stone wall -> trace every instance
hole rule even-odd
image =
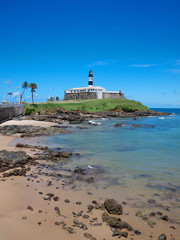
[[[84,92],[80,93],[65,93],[64,100],[69,100],[84,99],[97,99],[98,97],[97,98],[97,93],[95,92]]]
[[[98,99],[98,92],[82,92],[80,93],[65,93],[64,100],[69,100],[86,99]],[[102,94],[102,99],[126,99],[123,93],[117,92],[101,92]]]
[[[123,93],[116,92],[118,93],[114,92],[103,92],[102,94],[102,98],[105,99],[126,99]]]
[[[6,105],[4,104],[0,104],[0,123],[4,122],[5,121],[13,118],[14,117],[22,115],[24,111],[24,104],[10,104]]]

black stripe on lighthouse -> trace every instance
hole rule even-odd
[[[93,74],[91,70],[89,71],[88,80],[88,86],[93,86]]]

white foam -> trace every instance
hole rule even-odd
[[[89,165],[88,164],[88,168],[93,169],[93,167]]]

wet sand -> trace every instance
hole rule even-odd
[[[98,240],[109,239],[118,239],[118,237],[112,237],[112,232],[108,226],[102,220],[102,214],[105,210],[94,209],[88,213],[88,205],[94,205],[92,201],[102,202],[106,199],[105,195],[106,191],[93,190],[93,187],[89,187],[91,194],[88,191],[84,184],[77,182],[80,188],[72,189],[71,185],[66,185],[66,180],[62,178],[58,179],[52,176],[45,176],[45,174],[40,175],[40,171],[47,171],[40,164],[50,165],[50,162],[39,161],[40,165],[30,167],[31,171],[27,173],[27,176],[4,178],[0,177],[0,187],[1,191],[0,206],[0,239],[8,240],[35,239],[59,239],[68,240],[71,238],[76,240],[83,239],[87,239],[83,233],[89,233]],[[163,233],[170,239],[174,238],[178,240],[180,235],[180,225],[169,221],[165,221],[157,217],[151,217],[146,220],[141,217],[136,215],[138,211],[142,211],[144,216],[152,212],[157,212],[157,207],[150,205],[147,209],[143,209],[138,205],[139,199],[132,199],[137,197],[138,193],[136,190],[134,193],[130,193],[129,199],[125,198],[117,199],[120,203],[123,201],[127,202],[123,204],[123,215],[120,216],[121,220],[128,222],[134,229],[140,231],[141,235],[137,235],[129,230],[127,239],[146,239],[158,239],[159,235]],[[21,149],[8,145],[19,136],[4,136],[0,135],[0,150],[16,151]],[[87,225],[87,230],[74,226],[73,221],[75,219]],[[79,216],[73,215],[73,212],[79,213],[83,210],[83,214]],[[32,155],[35,153],[23,148],[22,151],[27,150],[27,153]],[[49,192],[55,195],[47,200]],[[59,207],[60,215],[55,211],[55,207]],[[171,215],[170,212],[163,210],[163,214]],[[38,123],[28,122],[28,125],[33,124],[42,124],[42,122]],[[100,226],[93,226],[89,224],[100,223]],[[83,218],[83,215],[89,215],[88,219]],[[34,211],[28,210],[28,206],[32,207]],[[58,197],[58,201],[54,201],[53,197]],[[113,191],[111,187],[111,194],[113,199]],[[157,224],[148,225],[148,222]],[[97,220],[92,221],[93,218],[97,218]],[[113,189],[117,192],[117,187]],[[82,204],[77,204],[78,201]],[[72,231],[75,233],[68,233]],[[135,203],[137,206],[133,206]],[[69,227],[74,229],[68,229]],[[127,231],[125,228],[123,231]]]

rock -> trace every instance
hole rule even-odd
[[[60,209],[58,207],[55,207],[54,209],[60,217],[60,214],[61,216]]]
[[[65,226],[66,226],[66,223],[63,221],[62,221],[58,223],[60,224],[58,225]]]
[[[84,229],[82,230],[87,230],[88,229],[86,225],[85,224],[81,222],[76,219],[74,219],[73,222],[76,226],[77,227]]]
[[[50,127],[45,127],[27,125],[25,126],[18,125],[20,126],[14,125],[8,125],[0,127],[0,133],[4,135],[12,135],[18,133],[22,134],[21,135],[21,137],[33,137],[46,135],[47,137],[48,135],[63,134],[70,133],[70,131],[60,128],[54,126]]]
[[[117,123],[113,126],[116,128],[117,127],[121,127],[126,124],[128,123]]]
[[[83,215],[84,220],[85,219],[88,219],[89,217],[89,215]]]
[[[54,197],[54,194],[52,193],[47,193],[46,195],[50,197],[50,198]]]
[[[167,215],[163,215],[161,218],[162,220],[167,221],[169,220],[169,217]]]
[[[75,230],[71,227],[70,227],[66,230],[71,234],[75,233]]]
[[[170,228],[175,230],[177,229],[173,226],[170,226]]]
[[[156,225],[156,222],[150,221],[152,222],[148,222],[149,227],[150,226],[152,226]]]
[[[92,225],[96,227],[97,226],[102,226],[102,223],[100,222],[99,223],[95,223]]]
[[[94,177],[88,177],[85,179],[87,181],[85,182],[92,183],[94,182]]]
[[[75,205],[79,205],[83,204],[79,201],[75,203],[77,204]]]
[[[93,235],[92,237],[92,234],[88,233],[84,233],[84,237],[92,239]]]
[[[111,216],[104,212],[102,215],[102,219],[104,223],[105,222],[111,227],[119,229],[129,229],[127,230],[132,231],[133,228],[127,223],[122,221],[121,220],[120,218],[112,217]]]
[[[123,209],[121,205],[117,203],[118,202],[113,199],[108,199],[106,200],[105,200],[104,204],[105,208],[108,212],[109,213],[115,215],[122,215],[123,211]]]
[[[119,232],[116,230],[114,231],[113,232],[112,237],[119,236]]]
[[[34,160],[23,151],[9,151],[3,150],[1,151],[0,152],[0,172],[3,172],[13,168],[20,168],[18,167],[24,168],[26,164],[33,164]],[[15,175],[21,175],[25,174],[26,171],[28,171],[28,167],[25,172],[23,169],[22,171],[18,170],[15,171],[8,175],[8,176]]]
[[[84,175],[86,175],[86,169],[80,168],[76,168],[74,171],[74,173]]]
[[[155,212],[152,212],[148,215],[152,217],[156,216],[156,213]]]
[[[69,199],[65,199],[64,202],[69,203],[70,203],[70,200]]]
[[[152,128],[156,127],[154,125],[142,124],[132,124],[132,127],[137,127],[135,128],[139,127],[150,128],[151,127]]]
[[[3,173],[3,177],[19,176],[26,176],[26,172],[30,171],[30,167],[26,168],[18,169],[14,169],[14,170],[7,173]]]
[[[54,201],[58,201],[59,199],[59,197],[57,196],[53,198]]]
[[[63,151],[55,152],[51,151],[47,151],[49,152],[40,153],[36,155],[38,160],[44,160],[48,161],[59,162],[63,163],[67,162],[70,157],[71,155],[72,157],[72,153]]]
[[[119,239],[121,236],[127,238],[128,236],[128,232],[120,232],[116,230],[114,231],[113,232],[112,237],[119,236]]]
[[[149,199],[148,202],[148,203],[153,204],[157,202],[153,199]]]
[[[93,205],[88,205],[88,210],[91,211],[95,208],[94,207]]]
[[[128,237],[128,232],[119,232],[119,236],[122,236],[126,238]]]
[[[38,146],[26,144],[21,143],[17,143],[16,146],[16,148],[30,148],[42,150],[48,150],[48,147],[46,146]]]
[[[33,208],[30,206],[28,206],[27,209],[31,211],[33,211]]]
[[[159,240],[166,240],[167,238],[165,234],[161,234],[158,239]]]
[[[135,215],[139,217],[142,217],[142,212],[140,211],[138,211]]]
[[[133,232],[137,235],[140,235],[142,233],[138,230],[136,230]]]
[[[60,225],[60,222],[55,222],[55,226],[56,224],[57,226]]]

